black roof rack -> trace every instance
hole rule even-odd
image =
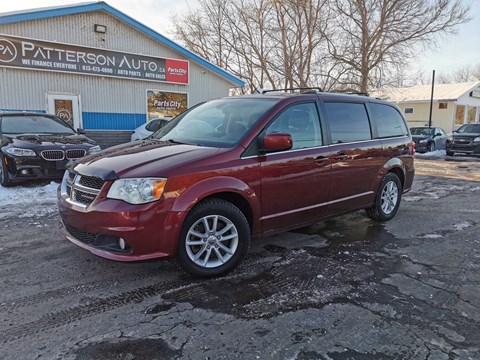
[[[323,90],[319,87],[307,87],[303,88],[289,88],[279,89],[263,90],[262,89],[261,94],[264,94],[270,92],[285,92],[289,91],[291,92],[296,91],[300,91],[300,93],[310,93],[323,92]]]
[[[335,89],[337,90],[332,90],[332,92],[342,93],[351,95],[368,96],[370,95],[366,92],[362,92],[352,89]]]

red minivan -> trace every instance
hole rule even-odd
[[[411,189],[414,175],[414,167],[412,139],[401,113],[394,104],[365,96],[309,91],[305,93],[289,93],[281,92],[223,98],[206,102],[177,117],[147,139],[110,148],[70,163],[58,192],[58,204],[64,233],[70,241],[101,257],[119,261],[137,261],[174,257],[185,271],[196,276],[214,276],[226,273],[238,265],[248,252],[250,240],[308,225],[326,218],[362,209],[373,219],[383,221],[392,219],[398,210],[402,194]]]

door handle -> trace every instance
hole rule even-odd
[[[314,159],[315,163],[319,164],[319,165],[329,161],[329,157],[327,156],[319,156]]]
[[[338,154],[333,157],[335,158],[333,159],[342,161],[345,160],[349,160],[350,158],[350,156],[345,154]]]

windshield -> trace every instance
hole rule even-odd
[[[466,124],[462,126],[457,130],[457,133],[467,133],[480,134],[480,124]]]
[[[279,101],[278,99],[264,98],[251,98],[245,97],[235,97],[213,100],[192,109],[172,120],[153,135],[153,138],[168,141],[205,146],[220,147],[232,147],[240,141],[247,133],[260,119],[263,115]]]
[[[410,129],[411,135],[422,135],[424,136],[433,135],[434,129],[435,128],[422,127],[418,127],[416,128],[412,128]]]
[[[75,134],[74,130],[64,122],[56,117],[52,118],[39,115],[26,116],[22,115],[23,116],[5,116],[1,118],[1,133],[21,134],[23,133],[36,134]]]

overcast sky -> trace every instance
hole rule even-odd
[[[411,70],[415,72],[420,69],[429,75],[434,68],[438,73],[447,73],[462,66],[480,64],[480,0],[464,0],[472,5],[471,13],[473,18],[470,22],[459,27],[458,34],[439,41],[436,51],[427,51],[421,57],[417,67]],[[106,0],[108,4],[130,16],[136,20],[168,37],[173,38],[169,33],[171,16],[187,11],[189,8],[194,9],[198,6],[198,0]],[[83,3],[82,1],[68,0],[0,0],[0,13],[34,8],[38,7],[57,6],[76,3]]]

